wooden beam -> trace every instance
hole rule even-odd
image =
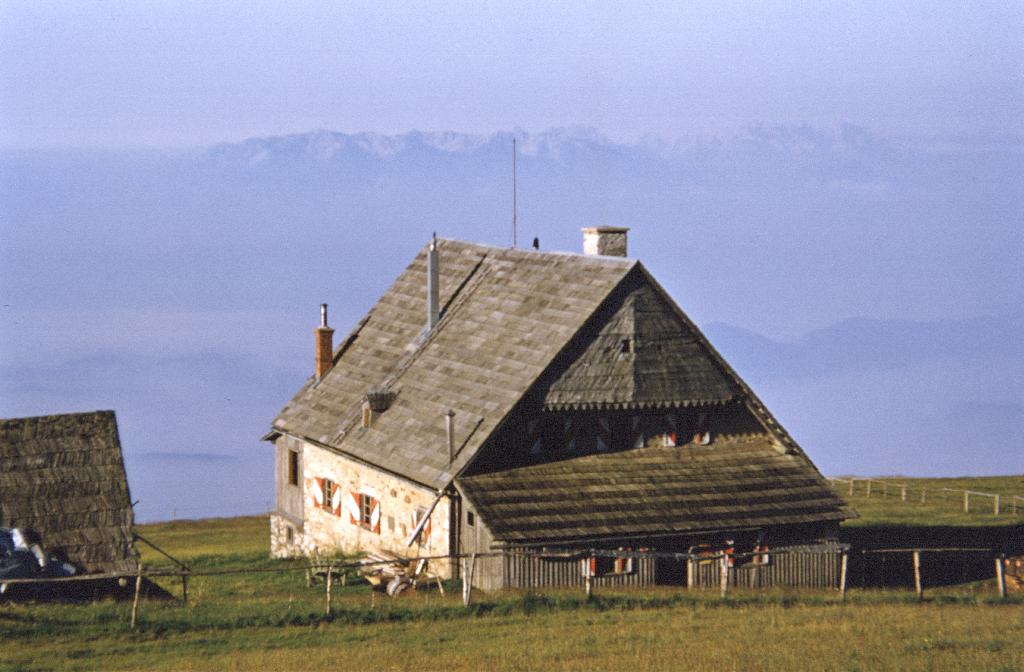
[[[463,603],[465,607],[470,606],[471,601],[473,576],[475,569],[476,553],[472,553],[469,559],[467,571],[463,572]]]
[[[131,614],[131,621],[130,626],[133,631],[136,628],[141,589],[143,577],[143,568],[140,562],[136,579]]]

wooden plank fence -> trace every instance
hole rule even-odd
[[[729,554],[723,566],[720,556],[690,558],[687,563],[688,586],[695,588],[722,586],[724,566],[728,587],[753,589],[777,587],[792,587],[820,589],[837,589],[843,585],[843,560],[849,549],[843,546],[788,549],[784,552],[767,552],[755,554]]]
[[[46,585],[90,581],[135,579],[131,613],[131,628],[136,629],[141,606],[142,585],[147,578],[183,578],[183,603],[187,604],[187,578],[254,574],[316,572],[325,574],[325,615],[332,614],[332,591],[335,575],[345,577],[344,569],[358,570],[381,565],[436,560],[457,560],[463,570],[462,601],[468,608],[472,599],[474,570],[482,560],[497,559],[505,563],[518,556],[524,568],[539,560],[558,561],[559,572],[569,572],[571,566],[576,568],[571,585],[583,588],[588,598],[599,588],[619,587],[631,584],[580,571],[581,562],[592,557],[610,557],[652,563],[662,559],[686,562],[690,570],[688,586],[694,588],[718,586],[724,598],[734,588],[758,589],[773,586],[793,586],[836,589],[845,600],[848,584],[847,575],[849,548],[844,546],[826,546],[743,553],[696,554],[628,551],[592,550],[550,554],[503,552],[477,553],[458,556],[430,556],[396,560],[313,563],[307,566],[213,570],[173,569],[146,569],[140,564],[136,572],[95,574],[38,579],[24,578],[3,580],[6,585]],[[990,554],[994,560],[996,589],[999,596],[1006,599],[1005,557],[987,548],[891,548],[863,550],[862,554],[904,554],[910,557],[914,567],[914,588],[919,598],[923,599],[928,555],[937,553]],[[539,580],[530,582],[524,575],[520,588],[534,588]]]
[[[952,501],[966,513],[985,513],[989,512],[993,515],[1024,513],[1024,496],[984,492],[964,489],[911,487],[905,482],[898,482],[881,479],[831,477],[827,479],[837,491],[851,497],[862,495],[869,498],[873,496],[890,497],[898,497],[901,502],[925,504],[936,499],[948,503]],[[987,502],[979,506],[977,502],[980,497]]]

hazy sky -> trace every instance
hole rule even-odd
[[[342,141],[327,132],[271,139],[189,153],[115,151],[131,147],[179,148],[312,131],[403,133],[412,130],[487,134],[520,129],[519,240],[538,234],[546,249],[579,250],[579,226],[607,223],[632,226],[630,247],[699,324],[719,323],[715,341],[824,470],[833,473],[1021,473],[1024,420],[1022,333],[1024,154],[1024,2],[800,2],[456,3],[0,1],[0,417],[113,408],[117,411],[137,515],[143,519],[265,511],[272,496],[272,452],[259,441],[276,413],[312,370],[312,330],[320,301],[330,302],[335,326],[344,334],[431,234],[505,244],[511,205],[505,139],[459,153],[424,146],[420,136],[353,140],[330,161],[319,151]],[[588,127],[625,144],[649,135],[690,140],[669,150],[646,142],[617,147],[564,127]],[[530,151],[531,133],[551,141],[551,155]],[[393,142],[409,152],[373,152]],[[244,492],[222,486],[243,480]]]
[[[578,3],[332,3],[200,2],[0,2],[0,146],[189,146],[320,128],[391,133],[412,129],[486,132],[518,126],[529,129],[585,124],[623,141],[654,133],[668,137],[730,133],[754,124],[806,124],[829,127],[848,122],[890,135],[956,136],[989,141],[1024,135],[1024,2],[980,2]]]

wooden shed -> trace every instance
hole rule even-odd
[[[0,526],[22,528],[35,534],[47,552],[63,556],[83,573],[132,572],[138,569],[138,556],[132,542],[133,515],[114,411],[93,412],[10,419],[0,419]]]
[[[501,551],[474,579],[483,588],[536,585],[572,585],[580,580],[579,549],[674,549],[732,545],[740,551],[761,547],[808,546],[835,541],[840,520],[853,515],[798,445],[640,262],[626,258],[626,228],[585,229],[585,255],[509,249],[441,239],[433,239],[336,348],[324,307],[316,334],[316,370],[275,419],[266,439],[277,446],[276,509],[270,520],[274,555],[345,550],[384,551],[437,556]],[[686,580],[686,568],[643,561],[610,563],[594,560],[609,581],[632,585]],[[546,560],[521,555],[526,549],[547,553]],[[444,571],[457,576],[459,564],[451,561]]]

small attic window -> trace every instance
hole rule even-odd
[[[628,337],[621,339],[619,345],[619,349],[620,353],[624,354],[628,354],[633,352],[633,348],[632,339]]]
[[[297,451],[288,449],[287,481],[288,485],[297,486],[298,484],[299,462],[299,454]]]

